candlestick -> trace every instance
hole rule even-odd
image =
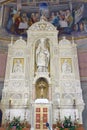
[[[76,101],[77,100],[73,99],[73,104],[74,110],[76,107]]]
[[[60,107],[58,107],[58,117],[59,123],[61,121],[60,116]]]
[[[73,103],[74,111],[74,117],[76,123],[76,117],[77,119],[76,114],[76,101],[77,100],[73,99]]]
[[[8,121],[10,121],[10,111],[9,109],[8,117]]]
[[[11,98],[9,101],[9,110],[11,107]]]

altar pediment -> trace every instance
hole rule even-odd
[[[64,45],[62,46],[66,45],[64,46],[68,45],[71,45],[71,41],[67,39],[66,39],[65,35],[62,39],[62,40],[59,41],[59,45]]]
[[[16,41],[15,41],[13,45],[15,46],[13,47],[25,47],[26,45],[26,41],[21,38],[23,37],[21,37]]]
[[[41,20],[38,22],[37,22],[30,27],[29,28],[28,30],[35,31],[55,31],[56,29],[56,27],[51,24],[51,23],[46,21],[42,19],[43,20]]]

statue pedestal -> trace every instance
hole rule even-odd
[[[49,72],[36,72],[35,74],[36,76],[41,77],[43,74],[43,77],[49,77]]]

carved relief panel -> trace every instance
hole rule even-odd
[[[24,71],[24,58],[14,58],[13,61],[12,72],[15,73],[23,73]]]
[[[67,74],[72,73],[72,59],[70,58],[61,58],[61,72]]]

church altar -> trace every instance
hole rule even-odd
[[[2,93],[1,108],[3,112],[3,123],[7,120],[11,121],[14,117],[18,117],[20,116],[21,121],[22,121],[26,120],[31,126],[31,130],[47,130],[46,123],[48,121],[52,130],[52,125],[56,123],[57,119],[63,121],[65,116],[67,117],[71,116],[71,117],[73,121],[78,120],[78,124],[82,124],[82,112],[84,108],[84,104],[83,100],[81,87],[80,80],[78,63],[77,48],[73,37],[71,41],[65,38],[64,36],[59,42],[58,39],[58,30],[50,23],[42,19],[38,22],[37,22],[30,27],[27,31],[27,41],[25,41],[21,36],[18,40],[14,41],[12,37],[11,41],[8,47],[8,54],[6,70],[4,85],[4,87]]]

